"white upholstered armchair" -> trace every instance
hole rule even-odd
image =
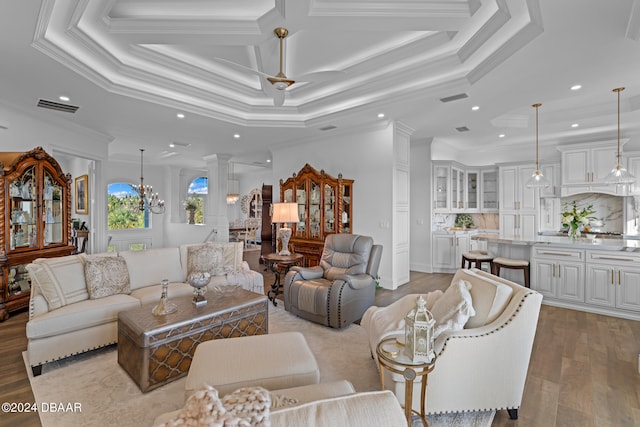
[[[434,370],[428,377],[426,408],[427,413],[440,413],[507,409],[511,418],[516,419],[521,402],[542,299],[542,295],[532,290],[477,269],[459,270],[452,279],[452,284],[465,279],[471,286],[470,293],[475,315],[470,317],[463,330],[443,332],[436,340],[435,344],[437,357]],[[375,347],[384,337],[401,334],[404,330],[404,316],[415,303],[416,295],[408,295],[386,307],[371,307],[363,316],[361,324],[369,334],[372,355],[376,355]],[[400,401],[404,403],[404,381],[401,376],[386,372],[385,387],[393,391]],[[415,382],[413,397],[413,408],[417,410],[420,406],[419,380]],[[438,302],[438,291],[427,298],[428,308]]]

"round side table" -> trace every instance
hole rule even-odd
[[[382,391],[385,390],[384,379],[385,375],[384,368],[393,373],[402,375],[405,380],[405,399],[404,408],[408,426],[412,426],[411,419],[414,412],[419,415],[425,427],[428,427],[425,411],[426,391],[428,374],[435,368],[435,360],[429,363],[421,362],[415,363],[404,354],[404,349],[403,345],[397,342],[396,337],[389,337],[381,341],[376,348],[378,359]],[[412,409],[413,396],[413,386],[414,380],[418,377],[422,377],[421,384],[420,413]]]
[[[303,259],[303,254],[280,255],[277,253],[270,253],[262,256],[263,261],[274,274],[274,282],[269,290],[267,294],[268,298],[272,301],[273,305],[277,306],[276,298],[281,285],[281,273],[280,268],[283,268],[285,276],[291,266],[300,264]]]

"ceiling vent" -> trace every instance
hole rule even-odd
[[[462,127],[456,127],[456,130],[459,132],[468,132],[470,129],[469,128],[465,126],[460,126]]]
[[[329,125],[321,128],[319,128],[319,130],[324,131],[332,130],[337,128],[337,127],[333,125]]]
[[[440,99],[441,102],[444,103],[450,102],[462,99],[468,98],[468,94],[464,93],[460,93],[462,94],[458,94],[443,98]]]
[[[65,112],[70,113],[74,113],[80,108],[77,106],[70,105],[68,104],[64,104],[48,100],[39,99],[37,106],[43,108],[45,108]]]

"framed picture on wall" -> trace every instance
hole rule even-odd
[[[88,176],[86,174],[75,178],[75,213],[80,214],[88,214]]]

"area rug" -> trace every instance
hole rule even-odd
[[[49,411],[39,413],[43,427],[106,426],[136,427],[151,426],[157,415],[180,408],[184,402],[184,384],[186,379],[182,378],[148,393],[141,393],[137,386],[117,363],[117,353],[115,345],[45,365],[41,376],[33,378],[25,355],[25,363],[36,402],[41,406],[49,407]],[[370,355],[367,335],[363,328],[354,324],[341,330],[332,329],[311,323],[292,315],[281,308],[270,305],[269,314],[269,333],[296,331],[303,333],[316,357],[321,373],[321,382],[348,379],[358,391],[380,390],[379,377],[375,364]],[[469,427],[490,427],[493,413],[468,413],[428,416],[430,427],[452,426]],[[418,420],[413,427],[422,425]]]

